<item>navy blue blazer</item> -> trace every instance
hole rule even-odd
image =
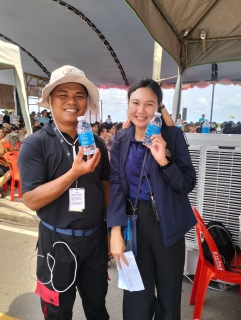
[[[154,189],[161,230],[164,246],[168,247],[174,244],[181,238],[197,223],[194,215],[187,195],[192,191],[196,183],[196,175],[195,170],[192,164],[186,142],[182,131],[174,126],[170,127],[162,127],[162,136],[167,144],[166,148],[170,151],[173,164],[163,172],[149,150],[147,158],[151,179]],[[125,172],[125,166],[132,137],[134,133],[134,126],[127,129],[119,130],[116,134],[113,141],[111,152],[111,171],[110,180],[111,184],[110,193],[110,201],[107,216],[107,227],[118,226],[126,226],[126,213],[125,208],[129,190]]]

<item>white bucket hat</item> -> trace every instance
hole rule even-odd
[[[99,92],[97,87],[90,81],[86,78],[84,72],[72,66],[66,65],[52,72],[49,83],[43,88],[42,93],[42,98],[37,101],[37,105],[43,107],[48,108],[50,107],[49,102],[49,95],[53,89],[59,85],[66,83],[78,83],[82,85],[87,89],[88,93],[88,102],[87,109],[93,110],[97,108],[99,100]]]

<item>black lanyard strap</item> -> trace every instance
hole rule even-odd
[[[54,122],[52,122],[52,125],[54,132],[58,138],[62,147],[64,150],[66,154],[68,159],[71,166],[70,169],[72,166],[72,164],[74,160],[73,155],[70,153],[64,140],[60,134],[59,131]],[[72,147],[76,145],[74,144],[76,143],[72,144]]]
[[[148,149],[146,147],[146,149],[143,160],[142,165],[140,177],[138,187],[137,194],[134,205],[133,211],[135,212],[137,209],[137,205],[139,197],[140,188],[141,186],[143,173],[145,169],[146,168],[144,168],[147,155],[147,153]]]
[[[141,173],[138,187],[137,196],[135,200],[134,209],[133,207],[134,214],[137,209],[137,203],[138,201],[140,188],[142,180],[143,172],[144,172],[149,189],[151,197],[151,202],[152,208],[154,212],[156,219],[156,221],[159,221],[159,218],[156,206],[156,203],[154,195],[152,192],[149,180],[146,173],[145,167],[145,163],[148,149],[146,149],[142,165]]]

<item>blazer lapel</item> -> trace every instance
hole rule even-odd
[[[120,151],[120,166],[121,178],[124,190],[125,190],[126,195],[128,195],[129,191],[128,183],[126,178],[125,169],[125,163],[126,163],[129,151],[129,149],[133,134],[134,130],[134,126],[133,126],[130,128],[125,130],[124,134],[122,136]]]

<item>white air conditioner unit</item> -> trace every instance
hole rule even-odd
[[[238,245],[239,229],[239,216],[241,212],[241,135],[211,134],[186,134],[187,139],[189,146],[190,155],[197,174],[197,183],[195,188],[189,195],[191,205],[197,207],[205,223],[211,220],[221,221],[229,230],[232,234],[235,245]],[[198,245],[195,233],[195,227],[186,234],[186,256],[184,274],[195,274],[196,265],[198,256]]]

